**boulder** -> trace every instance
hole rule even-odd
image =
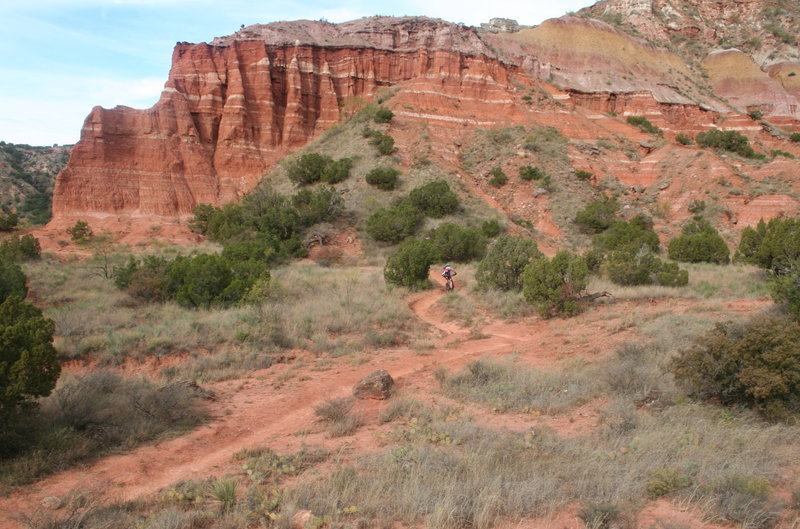
[[[291,521],[291,529],[305,529],[315,517],[311,511],[307,510],[299,510],[292,516]]]
[[[389,397],[394,381],[386,370],[377,370],[367,375],[358,382],[353,388],[353,395],[359,399],[374,399],[383,400]]]

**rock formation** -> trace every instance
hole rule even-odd
[[[148,111],[119,107],[109,110],[96,107],[85,122],[67,169],[59,175],[53,207],[55,217],[104,214],[187,216],[197,203],[221,204],[238,198],[258,181],[265,171],[290,150],[298,147],[339,120],[340,105],[350,98],[372,97],[379,88],[415,79],[433,79],[457,92],[490,102],[498,86],[508,86],[508,68],[492,57],[490,51],[473,30],[431,19],[364,19],[339,26],[320,22],[278,23],[265,26],[251,26],[230,37],[216,39],[212,44],[177,44],[173,54],[173,65],[160,101]]]
[[[772,123],[789,131],[798,130],[799,63],[785,60],[795,48],[779,40],[780,28],[795,12],[778,12],[771,34],[757,33],[776,48],[775,63],[766,65],[763,54],[731,50],[706,54],[736,22],[736,14],[721,2],[694,0],[695,10],[664,0],[605,0],[584,13],[587,17],[568,16],[519,30],[509,21],[482,30],[432,19],[374,17],[341,24],[303,21],[251,26],[206,44],[176,44],[170,74],[159,102],[149,110],[95,108],[87,118],[68,165],[58,176],[53,205],[54,225],[62,228],[79,218],[110,223],[123,232],[133,223],[176,226],[199,203],[221,204],[240,198],[286,155],[304,145],[337,122],[352,103],[372,99],[382,90],[393,88],[389,104],[402,128],[423,126],[436,162],[458,168],[460,145],[478,128],[532,125],[556,127],[570,142],[571,165],[611,177],[635,189],[653,189],[680,209],[690,200],[688,193],[703,192],[696,183],[657,189],[673,172],[676,161],[692,172],[702,159],[714,178],[743,182],[740,167],[690,147],[659,148],[650,137],[624,122],[627,116],[645,116],[664,131],[667,139],[717,128],[742,130],[762,152],[795,148],[746,114],[757,109]],[[737,0],[740,25],[755,19],[772,3],[768,0]],[[591,146],[600,138],[616,138],[633,145],[625,155]],[[550,214],[533,218],[534,225],[555,236],[561,233]],[[730,200],[730,225],[750,217],[737,212],[748,204]],[[509,201],[547,209],[548,198],[536,196],[533,202],[524,196]],[[781,191],[762,211],[779,202],[783,212],[796,210]],[[398,135],[401,156],[414,142]],[[690,44],[703,41],[707,47],[689,57]],[[679,215],[664,214],[669,222],[681,220]],[[764,170],[766,180],[776,178],[770,168]]]
[[[365,376],[354,385],[352,392],[354,397],[358,399],[373,399],[382,400],[388,398],[394,385],[394,381],[387,371],[381,369],[373,372]]]

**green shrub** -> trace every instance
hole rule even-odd
[[[791,133],[789,137],[790,141],[800,143],[800,132],[796,132],[798,133]]]
[[[593,173],[583,170],[576,170],[575,173],[575,177],[579,179],[579,180],[583,180],[585,181],[589,180],[593,177]]]
[[[723,264],[729,262],[729,250],[724,240],[710,223],[705,219],[696,219],[684,227],[681,235],[673,239],[668,246],[668,254],[671,259],[683,262],[705,262]]]
[[[89,225],[84,221],[78,220],[72,227],[67,229],[67,233],[70,234],[72,241],[78,243],[84,243],[89,241],[93,237],[93,233]]]
[[[626,120],[627,123],[637,128],[646,133],[657,135],[660,135],[662,132],[660,128],[652,124],[647,118],[638,116],[629,116]]]
[[[56,351],[52,344],[55,325],[53,321],[44,317],[41,310],[25,302],[17,294],[4,297],[0,307],[0,421],[4,423],[3,431],[6,423],[19,407],[31,403],[33,398],[49,395],[56,383],[61,370]],[[4,432],[0,432],[0,438],[4,437]]]
[[[609,278],[613,283],[624,286],[637,285],[648,285],[653,284],[676,287],[688,285],[688,272],[680,269],[676,263],[665,263],[648,250],[644,249],[637,251],[630,248],[629,249],[612,252],[606,259],[605,268]]]
[[[577,314],[580,308],[578,302],[587,285],[588,268],[583,258],[566,251],[560,251],[551,259],[543,257],[534,260],[526,266],[523,275],[523,294],[527,302],[535,306],[542,317],[569,316]]]
[[[19,219],[18,214],[11,212],[9,213],[0,213],[0,232],[8,232],[13,231],[17,227]]]
[[[599,504],[591,504],[581,508],[578,512],[577,515],[584,523],[587,528],[592,529],[612,529],[618,527],[616,523],[621,517],[619,508],[615,505],[607,503],[601,503]]]
[[[755,228],[749,227],[745,227],[741,233],[739,245],[734,260],[746,262],[752,264],[757,264],[756,255],[760,248],[767,230],[766,223],[761,219]]]
[[[753,110],[752,110],[747,113],[748,117],[755,121],[759,121],[763,119],[764,115],[763,111],[757,109]]]
[[[320,177],[320,181],[330,184],[335,184],[345,180],[345,179],[349,178],[351,169],[354,161],[350,158],[342,158],[338,160],[333,161],[324,169]]]
[[[677,380],[694,396],[701,398],[715,398],[727,405],[741,404],[752,407],[769,418],[786,418],[800,411],[800,323],[781,316],[758,316],[743,324],[720,324],[695,340],[693,346],[680,352],[673,361],[671,369]]]
[[[228,204],[221,208],[202,205],[195,208],[195,217],[190,223],[195,231],[203,233],[211,240],[223,243],[226,249],[230,246],[236,246],[226,251],[231,255],[237,255],[241,259],[263,259],[270,264],[276,264],[292,257],[302,257],[307,253],[300,241],[304,231],[311,226],[325,222],[332,222],[343,213],[343,201],[341,195],[331,186],[324,186],[314,189],[302,189],[292,197],[283,196],[264,184],[255,189],[238,204]]]
[[[499,221],[495,219],[482,221],[481,225],[480,230],[483,235],[488,238],[493,238],[498,236],[503,231]]]
[[[330,184],[334,184],[342,181],[349,177],[349,173],[353,163],[352,159],[348,158],[344,158],[334,161],[332,157],[316,153],[310,153],[301,156],[287,164],[287,174],[290,180],[297,185],[307,185],[322,181]]]
[[[592,273],[599,273],[603,264],[605,263],[606,257],[605,252],[597,248],[592,248],[584,253],[583,257],[586,262],[588,270]]]
[[[800,321],[800,260],[795,265],[784,273],[776,276],[769,280],[769,285],[772,296],[775,302],[786,304],[789,311],[795,319]]]
[[[168,300],[167,285],[167,270],[168,262],[164,257],[149,255],[138,261],[132,256],[126,265],[113,268],[114,283],[117,287],[126,291],[130,296],[139,301],[148,302],[162,302]]]
[[[14,235],[7,238],[0,243],[0,259],[6,259],[15,262],[40,259],[41,255],[41,247],[39,241],[31,234],[20,236]]]
[[[307,185],[320,181],[325,170],[333,163],[333,159],[329,156],[317,153],[307,153],[292,161],[287,166],[287,174],[290,180],[298,185]]]
[[[771,220],[766,224],[760,222],[756,229],[747,228],[743,230],[738,252],[743,260],[769,270],[775,274],[780,275],[791,269],[800,258],[800,218],[776,218]]]
[[[681,134],[677,134],[675,138],[677,142],[683,145],[687,146],[691,145],[695,142],[694,141],[691,137],[686,134],[680,133]]]
[[[696,138],[698,145],[708,148],[719,149],[738,154],[743,157],[748,158],[756,158],[758,157],[750,145],[747,137],[735,131],[712,130],[699,133]]]
[[[0,256],[0,303],[13,296],[23,299],[27,296],[28,290],[26,284],[27,279],[21,268],[9,259]]]
[[[529,181],[534,180],[539,182],[544,188],[549,188],[551,184],[551,177],[538,167],[530,166],[521,166],[519,170],[519,175],[522,180]]]
[[[291,204],[298,216],[299,224],[304,227],[311,226],[323,222],[330,222],[340,216],[343,210],[343,201],[341,196],[332,186],[324,186],[314,190],[308,189],[301,190],[291,198]],[[291,226],[287,229],[293,232],[298,230]]]
[[[213,215],[219,210],[215,207],[209,204],[199,204],[192,209],[193,216],[188,223],[188,225],[191,231],[202,235],[206,235],[208,230],[208,224]]]
[[[487,239],[478,228],[470,227],[462,227],[453,223],[444,223],[431,232],[430,238],[439,252],[442,261],[467,262],[482,258],[486,252]]]
[[[497,166],[492,169],[489,174],[493,177],[489,179],[489,184],[495,187],[501,187],[507,183],[508,179],[501,167]]]
[[[179,257],[168,263],[166,271],[167,285],[167,296],[183,306],[194,308],[209,308],[213,306],[228,306],[241,300],[255,281],[267,273],[265,264],[253,261],[233,262],[217,254],[202,254],[192,257]]]
[[[700,213],[705,210],[706,206],[705,201],[701,200],[695,200],[697,199],[691,201],[687,207],[688,211],[696,215]]]
[[[654,283],[661,286],[676,287],[686,286],[689,280],[688,271],[680,269],[677,263],[668,263],[662,261],[660,266],[656,273],[654,280]]]
[[[231,246],[228,254],[202,254],[192,257],[179,256],[170,262],[159,256],[146,256],[140,262],[133,258],[124,266],[114,268],[114,281],[117,287],[125,290],[135,299],[148,302],[160,302],[172,299],[181,305],[191,308],[209,308],[213,306],[229,306],[243,300],[254,283],[259,280],[269,280],[269,273],[263,260],[252,258],[250,254],[250,248],[246,246]]]
[[[446,215],[454,213],[458,211],[460,206],[458,198],[451,190],[448,184],[443,180],[436,180],[414,189],[409,193],[407,201],[411,205],[420,211],[423,215],[434,218],[440,218]]]
[[[386,107],[380,106],[375,112],[373,119],[375,123],[388,123],[392,121],[394,115],[392,111]]]
[[[541,180],[547,176],[545,172],[540,169],[540,168],[528,165],[524,165],[519,168],[519,175],[520,179],[527,181],[536,180]]]
[[[774,159],[775,158],[780,156],[783,157],[790,159],[795,159],[795,156],[791,153],[781,150],[771,150],[770,153],[770,157]]]
[[[646,487],[647,494],[650,499],[655,499],[688,487],[692,485],[691,478],[687,475],[674,468],[665,468],[654,471],[651,479],[647,482]]]
[[[479,263],[476,275],[477,281],[483,286],[488,286],[504,290],[518,290],[522,288],[522,278],[525,267],[534,260],[543,257],[535,241],[531,239],[509,235],[504,235],[499,237],[495,243],[490,249],[484,259]]]
[[[392,190],[396,188],[398,184],[400,171],[396,168],[376,167],[368,172],[365,177],[366,182],[383,190]]]
[[[645,248],[650,251],[657,251],[659,247],[659,238],[652,228],[652,220],[642,216],[637,216],[628,221],[613,220],[607,229],[593,238],[593,243],[596,248],[602,251],[611,251],[629,249],[636,251]]]
[[[366,231],[369,236],[378,241],[395,244],[412,235],[417,231],[423,219],[422,213],[416,208],[409,204],[400,204],[392,207],[380,209],[371,215],[366,222]]]
[[[392,137],[379,131],[371,131],[369,143],[376,148],[381,155],[387,155],[392,154],[395,150],[395,143]]]
[[[601,200],[596,200],[590,203],[582,210],[577,213],[574,222],[584,231],[588,233],[599,233],[609,228],[614,218],[619,207],[618,201],[612,197],[607,197]]]
[[[426,288],[429,284],[428,278],[430,267],[433,263],[440,259],[440,253],[434,243],[428,240],[421,240],[410,238],[405,241],[398,247],[397,251],[388,257],[384,270],[384,277],[386,282],[393,285],[414,288]]]

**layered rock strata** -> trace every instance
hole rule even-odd
[[[365,19],[339,26],[318,22],[284,23],[246,28],[235,35],[206,44],[179,43],[174,50],[172,69],[159,102],[148,111],[121,107],[108,110],[96,106],[83,125],[81,140],[74,149],[68,167],[58,176],[53,207],[55,217],[102,214],[187,216],[197,203],[218,204],[237,199],[254,185],[267,169],[293,148],[297,148],[339,120],[340,107],[350,98],[372,97],[379,88],[413,80],[422,80],[456,96],[489,103],[509,86],[509,67],[489,55],[490,51],[469,28],[426,19]]]

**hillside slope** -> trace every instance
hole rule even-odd
[[[712,22],[716,3],[696,1],[680,28],[666,16],[668,2],[601,2],[580,17],[568,16],[514,32],[484,31],[433,19],[374,17],[341,24],[303,21],[251,26],[207,44],[178,43],[173,54],[173,66],[159,102],[149,110],[94,108],[68,166],[57,179],[49,238],[54,239],[78,218],[121,234],[157,225],[181,226],[197,203],[223,204],[241,197],[289,155],[377,98],[397,116],[387,132],[396,137],[400,167],[409,170],[424,154],[431,178],[443,177],[462,181],[493,207],[500,207],[511,218],[555,238],[557,244],[579,244],[569,223],[575,210],[601,192],[618,194],[629,208],[653,215],[667,238],[689,214],[685,206],[696,201],[712,202],[716,222],[733,241],[741,228],[760,219],[798,212],[797,144],[789,142],[787,131],[800,130],[793,61],[796,46],[764,38],[763,46],[773,45],[775,64],[766,69],[763,57],[738,52],[686,55],[693,47],[672,45],[674,32],[712,47],[726,38]],[[550,163],[556,185],[544,194],[529,184],[515,183],[500,191],[487,187],[485,176],[496,165],[514,173],[520,165],[544,163],[526,138],[550,126],[564,140],[562,157]],[[749,161],[673,142],[678,134],[689,136],[716,128],[744,133],[765,160]],[[463,166],[464,155],[481,139],[482,130],[525,127],[528,135],[515,133],[503,153]],[[764,28],[772,2],[763,0],[742,11]],[[629,117],[645,118],[662,130],[662,136],[645,133],[625,121]],[[592,172],[589,188],[571,178],[575,169]],[[780,13],[791,24],[794,7]],[[698,31],[685,30],[690,21]]]
[[[0,204],[0,208],[16,212],[36,224],[46,223],[50,218],[50,206],[56,174],[66,165],[71,146],[35,147],[0,142]]]

